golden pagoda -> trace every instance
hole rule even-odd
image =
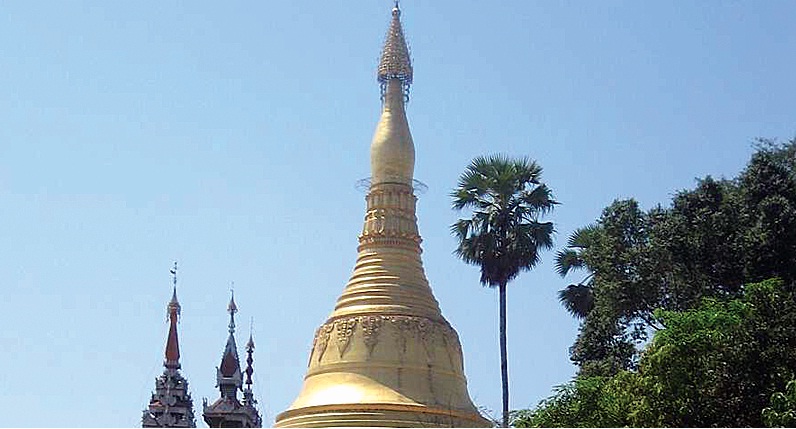
[[[342,426],[394,427],[485,427],[492,425],[478,413],[468,394],[461,347],[457,333],[443,316],[429,286],[421,261],[421,238],[418,232],[413,177],[415,152],[404,107],[413,76],[412,67],[400,20],[401,12],[396,1],[378,69],[378,77],[382,93],[382,113],[371,144],[371,177],[364,225],[359,241],[357,261],[352,275],[329,318],[316,331],[302,390],[290,407],[276,417],[275,427],[319,427]]]

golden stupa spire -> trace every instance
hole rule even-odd
[[[401,12],[397,0],[392,11],[392,18],[385,41],[380,60],[377,72],[378,76],[378,80],[382,85],[386,85],[391,79],[397,78],[407,87],[412,84],[413,72],[409,50],[405,39],[403,30],[400,19]]]
[[[400,19],[400,11],[397,1],[392,11],[392,18],[383,47],[377,74],[377,79],[381,87],[383,104],[381,117],[376,129],[371,146],[371,184],[387,183],[391,182],[412,185],[415,157],[415,150],[405,111],[405,104],[413,77],[413,70]]]
[[[382,112],[370,147],[372,176],[366,200],[367,207],[355,268],[333,311],[324,324],[317,329],[302,390],[289,409],[277,416],[275,427],[375,426],[409,427],[468,427],[491,426],[478,413],[467,392],[461,347],[457,333],[443,317],[424,273],[416,215],[416,198],[413,193],[414,147],[405,111],[405,101],[412,78],[412,69],[400,20],[400,10],[396,2],[378,70],[383,96]]]

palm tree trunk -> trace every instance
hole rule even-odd
[[[499,332],[501,367],[502,391],[502,427],[508,427],[509,411],[509,399],[508,376],[507,353],[506,328],[506,282],[502,282],[499,286]]]

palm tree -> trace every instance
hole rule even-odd
[[[475,158],[460,177],[457,188],[451,193],[454,209],[459,211],[469,209],[472,217],[458,220],[450,229],[459,242],[455,254],[468,264],[479,265],[481,273],[480,281],[483,286],[499,288],[499,323],[502,390],[502,427],[508,427],[508,371],[506,341],[506,285],[523,271],[532,269],[540,260],[539,250],[551,248],[554,229],[552,222],[540,222],[539,217],[549,213],[557,203],[553,199],[551,190],[541,182],[541,167],[527,158],[511,159],[502,155]]]
[[[558,274],[564,277],[572,271],[581,269],[588,270],[584,257],[584,253],[594,242],[598,229],[594,224],[578,229],[571,234],[568,240],[567,249],[557,252],[555,263]],[[594,306],[593,273],[589,273],[579,284],[571,284],[558,292],[559,300],[564,307],[575,317],[579,319],[584,319]]]

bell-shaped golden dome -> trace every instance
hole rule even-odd
[[[491,425],[477,411],[468,394],[461,347],[457,333],[443,317],[424,273],[416,215],[416,199],[412,188],[415,151],[405,112],[405,101],[412,71],[396,5],[379,69],[383,98],[382,113],[371,146],[371,181],[363,230],[359,238],[358,256],[354,270],[331,315],[316,332],[302,390],[290,408],[277,416],[275,427],[327,427],[334,426],[403,427],[485,427]]]

